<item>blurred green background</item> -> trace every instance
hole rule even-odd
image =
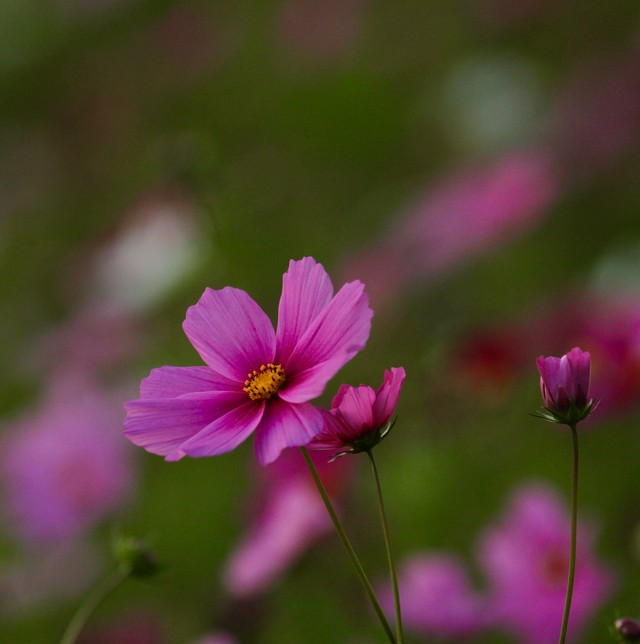
[[[185,2],[162,0],[4,0],[0,4],[0,398],[5,439],[14,419],[39,401],[56,364],[64,363],[67,345],[51,332],[70,327],[81,311],[107,311],[135,326],[132,342],[100,372],[105,386],[122,387],[122,400],[136,396],[136,384],[153,366],[201,364],[180,328],[186,310],[207,287],[237,286],[246,290],[274,317],[288,259],[311,255],[326,266],[336,285],[358,277],[370,288],[375,315],[369,345],[341,372],[318,403],[327,405],[340,382],[380,384],[384,368],[403,365],[408,374],[393,435],[377,450],[397,556],[421,549],[451,549],[473,566],[474,541],[486,522],[498,516],[513,487],[532,478],[550,481],[568,499],[571,442],[565,433],[526,415],[540,406],[535,356],[568,351],[571,333],[545,340],[544,330],[530,336],[516,369],[503,357],[507,377],[464,368],[464,344],[477,330],[494,329],[500,338],[560,309],[581,295],[619,292],[640,309],[640,11],[636,0],[580,2],[571,0],[339,1]],[[154,623],[162,643],[188,643],[214,629],[226,629],[250,644],[383,641],[337,540],[331,536],[301,558],[271,590],[249,605],[233,606],[218,581],[221,567],[243,530],[257,466],[249,441],[230,455],[172,463],[131,448],[139,479],[131,500],[86,536],[105,558],[112,524],[142,536],[151,535],[157,556],[167,567],[156,581],[129,583],[110,598],[93,618],[99,626],[141,614]],[[617,591],[591,622],[582,644],[614,640],[607,628],[619,614],[640,615],[638,379],[640,335],[622,413],[607,413],[582,440],[581,505],[600,525],[599,554],[619,571]],[[487,234],[487,241],[455,250],[467,227],[483,231],[482,211],[451,215],[451,231],[422,245],[397,242],[406,220],[435,189],[511,156],[533,152],[544,158],[546,192],[523,226]],[[366,463],[359,461],[345,507],[344,518],[373,580],[385,579],[385,563]],[[83,590],[69,598],[52,597],[2,615],[0,640],[13,643],[57,641]],[[7,528],[0,544],[0,566],[10,567],[23,550]],[[149,241],[142,226],[161,212],[169,212],[170,230]],[[429,255],[451,247],[451,259],[429,268]],[[447,222],[446,202],[423,223]],[[511,641],[497,632],[471,641]],[[589,304],[581,315],[600,314],[599,305]]]

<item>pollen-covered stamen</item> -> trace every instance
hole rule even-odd
[[[281,364],[276,365],[269,363],[266,365],[262,365],[258,371],[255,370],[249,373],[243,389],[248,395],[250,399],[255,400],[269,399],[273,397],[280,388],[286,382],[286,376]]]

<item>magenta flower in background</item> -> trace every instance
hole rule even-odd
[[[487,616],[494,625],[515,634],[523,644],[550,644],[557,641],[564,606],[569,562],[570,515],[555,491],[542,485],[528,484],[515,492],[505,513],[496,524],[488,527],[480,537],[478,549],[479,560],[490,584],[490,595],[487,606]],[[598,562],[593,553],[594,531],[579,523],[576,573],[569,632],[571,639],[575,641],[590,619],[609,596],[613,586],[612,571]]]
[[[461,169],[437,182],[405,213],[400,215],[379,242],[350,261],[347,272],[363,275],[368,287],[382,302],[393,299],[399,291],[415,282],[431,283],[476,257],[496,249],[537,226],[543,219],[562,191],[552,156],[538,150],[512,151],[479,167]]]
[[[318,494],[304,461],[296,450],[285,450],[278,460],[258,472],[259,480],[254,493],[258,502],[249,509],[250,524],[247,532],[230,556],[223,573],[223,584],[227,591],[236,598],[246,598],[267,591],[305,551],[332,529],[332,523],[321,498]],[[330,465],[316,454],[311,454],[324,483],[335,506],[344,488],[348,464],[346,460]]]
[[[590,354],[576,347],[560,358],[540,356],[537,360],[537,366],[540,373],[540,383],[542,395],[548,414],[541,414],[541,416],[551,421],[570,425],[574,425],[588,416],[593,408],[593,400],[589,399],[589,391],[591,360]]]
[[[255,431],[255,452],[260,463],[267,464],[275,460],[285,447],[305,445],[323,428],[323,413],[308,402],[321,394],[330,378],[366,344],[370,330],[372,314],[362,282],[346,283],[335,295],[328,273],[313,258],[307,257],[299,261],[291,261],[284,276],[276,331],[262,308],[244,291],[229,287],[219,290],[207,289],[197,304],[189,308],[183,326],[185,333],[207,366],[185,367],[162,367],[153,371],[141,384],[139,400],[126,403],[125,436],[134,443],[173,462],[185,456],[200,457],[222,454],[233,449]]]
[[[486,620],[484,616],[485,602],[484,598],[473,590],[468,574],[462,562],[454,556],[446,553],[431,552],[412,556],[405,561],[399,570],[399,585],[402,601],[403,619],[406,627],[417,634],[445,639],[450,638],[458,638],[475,634],[484,628]],[[381,604],[389,611],[393,611],[393,599],[390,587],[380,593]]]
[[[345,454],[369,451],[385,437],[392,427],[391,418],[396,408],[405,375],[405,369],[401,367],[385,371],[383,384],[375,392],[371,387],[363,385],[356,387],[342,385],[333,400],[331,410],[325,413],[326,426],[322,432],[316,436],[309,447],[315,449],[335,450],[334,459]]]
[[[19,419],[8,428],[3,443],[0,473],[6,492],[5,503],[13,532],[36,541],[65,539],[82,534],[122,505],[129,497],[134,482],[127,445],[121,439],[121,413],[119,404],[90,383],[82,372],[57,377],[51,386],[51,390],[39,409]]]

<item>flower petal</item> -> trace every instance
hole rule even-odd
[[[356,387],[350,387],[344,394],[341,400],[338,408],[333,410],[336,414],[344,419],[344,422],[349,428],[353,434],[352,438],[357,439],[361,434],[361,430],[370,430],[374,429],[373,422],[372,408],[375,401],[375,393],[371,387],[363,385]]]
[[[159,399],[176,398],[184,394],[199,392],[228,391],[238,391],[238,383],[227,379],[205,366],[185,367],[178,367],[167,366],[153,369],[148,377],[142,380],[140,387],[140,399]]]
[[[297,557],[318,537],[331,528],[331,522],[320,497],[317,492],[311,485],[305,484],[306,477],[297,477],[283,483],[277,489],[271,490],[264,502],[264,509],[249,531],[232,554],[226,566],[223,577],[226,588],[236,597],[245,598],[262,592],[279,578]],[[308,476],[308,471],[301,474]]]
[[[575,403],[581,407],[587,404],[590,380],[590,361],[591,357],[589,352],[584,352],[579,348],[575,347],[566,355],[571,368],[573,388],[572,391],[572,397]]]
[[[327,383],[343,365],[365,346],[370,333],[372,312],[362,283],[356,281],[344,285],[331,301],[314,320],[311,325],[297,343],[286,364],[287,384],[278,392],[282,399],[292,403],[305,402],[318,396],[322,393]]]
[[[186,455],[193,457],[201,457],[217,455],[231,451],[248,437],[258,426],[264,413],[265,404],[245,399],[245,401],[218,418],[203,429],[196,435],[181,446]]]
[[[255,301],[244,291],[229,286],[221,290],[206,289],[197,304],[189,307],[182,327],[194,347],[209,367],[225,377],[238,382],[243,382],[246,378],[248,371],[259,368],[263,364],[272,362],[275,350],[275,333],[268,317]]]
[[[388,372],[386,369],[383,383],[377,391],[373,411],[374,423],[381,427],[387,423],[395,411],[406,374],[404,368],[391,368]]]
[[[310,257],[306,257],[299,261],[291,261],[288,270],[283,276],[282,294],[279,303],[276,339],[278,362],[286,363],[297,343],[307,330],[313,321],[329,303],[333,295],[333,287],[330,279],[323,266]]]
[[[255,445],[256,456],[262,465],[266,465],[276,460],[285,447],[299,446],[308,444],[324,427],[324,419],[321,411],[309,403],[297,404],[290,404],[278,398],[273,398],[268,404],[261,422],[256,434]]]
[[[208,393],[184,394],[181,398],[165,399],[147,399],[127,402],[124,406],[127,411],[125,422],[125,435],[130,441],[152,453],[169,457],[174,461],[185,455],[180,449],[183,443],[201,431],[216,419],[238,404],[238,396],[214,392]]]

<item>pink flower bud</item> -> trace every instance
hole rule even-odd
[[[537,360],[537,364],[540,375],[540,383],[542,396],[547,410],[552,415],[546,419],[556,422],[573,425],[587,417],[593,408],[593,401],[589,397],[590,366],[591,354],[576,347],[560,358],[540,356]]]

